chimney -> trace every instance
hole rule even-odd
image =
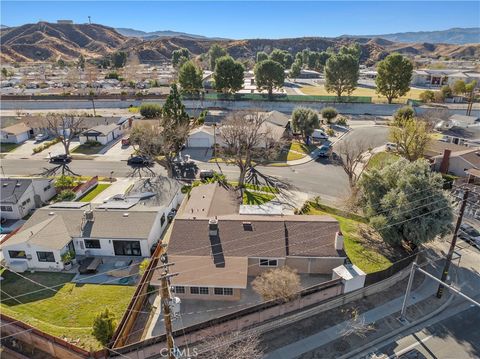
[[[91,210],[86,210],[84,213],[84,217],[87,222],[90,221],[94,222],[94,218],[93,211]]]
[[[343,250],[344,248],[344,240],[343,235],[341,231],[337,231],[335,237],[335,250]]]
[[[128,120],[128,127],[131,128],[132,126],[133,118],[130,117]]]
[[[209,222],[209,236],[218,236],[218,220],[216,219],[210,219]]]
[[[445,174],[448,172],[449,168],[449,162],[451,151],[452,150],[446,149],[444,151],[442,160],[439,169],[440,173]]]

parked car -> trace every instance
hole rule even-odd
[[[146,166],[148,167],[153,166],[154,163],[152,159],[146,156],[138,155],[140,156],[135,156],[131,157],[127,160],[127,164],[133,166]]]
[[[35,137],[35,141],[37,142],[41,142],[48,139],[49,138],[48,134],[46,134],[40,133],[42,134],[37,134]]]
[[[396,151],[397,149],[397,145],[394,143],[389,142],[385,144],[386,151]]]
[[[168,221],[171,222],[175,216],[177,212],[176,209],[171,209],[167,216]]]
[[[61,155],[57,155],[50,157],[49,161],[50,163],[61,164],[65,164],[71,162],[72,159],[71,156],[64,154],[59,154]]]
[[[328,135],[326,133],[319,129],[315,129],[312,135],[312,138],[315,140],[326,140],[328,139]]]
[[[318,152],[318,156],[321,157],[328,157],[331,155],[332,151],[332,146],[330,143],[326,143],[321,146],[320,147]]]
[[[458,232],[458,237],[463,240],[475,247],[479,248],[480,250],[480,232],[470,225],[465,223],[463,223],[462,225],[461,223],[459,234]]]
[[[201,180],[205,180],[208,179],[213,178],[215,173],[213,170],[201,170],[199,175]]]

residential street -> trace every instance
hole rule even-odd
[[[320,195],[323,200],[330,202],[336,202],[345,198],[348,194],[348,179],[340,165],[334,164],[326,158],[299,165],[288,167],[259,167],[260,171],[267,175],[273,176],[292,185],[294,189],[311,194],[312,196]],[[101,158],[94,160],[73,160],[69,167],[76,173],[84,175],[109,177],[113,170],[113,177],[127,177],[132,175],[132,168],[127,165],[125,160],[110,161],[106,158]],[[54,167],[43,158],[33,159],[24,157],[20,159],[2,159],[2,175],[11,176],[21,176],[37,174],[41,173],[44,169]],[[340,140],[368,138],[371,143],[371,147],[376,147],[384,144],[387,140],[388,128],[381,126],[367,126],[356,128]],[[218,171],[220,166],[222,171],[229,179],[236,180],[239,172],[236,167],[232,165],[219,164],[202,162],[197,164],[200,169],[213,169]],[[157,173],[165,174],[165,170],[158,164],[152,169]],[[146,171],[141,175],[147,175]]]

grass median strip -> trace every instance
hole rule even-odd
[[[103,184],[101,183],[96,185],[96,187],[90,191],[78,201],[82,202],[90,202],[98,195],[110,186],[112,184]]]
[[[272,194],[256,192],[252,192],[245,190],[243,194],[243,204],[248,205],[260,205],[270,201],[274,199],[276,197]]]

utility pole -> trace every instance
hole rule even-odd
[[[172,333],[173,331],[171,317],[172,319],[170,304],[172,301],[170,293],[169,278],[178,274],[169,274],[168,268],[174,263],[169,264],[165,262],[167,262],[166,257],[162,256],[161,260],[162,260],[163,265],[159,267],[163,267],[163,271],[160,277],[161,285],[161,298],[166,334],[167,340],[168,356],[167,354],[168,359],[176,359],[174,342]]]
[[[456,245],[457,237],[458,232],[463,219],[463,217],[469,194],[469,190],[470,189],[466,188],[462,198],[462,202],[457,220],[450,247],[446,258],[446,262],[443,270],[441,278],[441,282],[445,282],[447,278],[450,266]],[[440,283],[436,294],[437,298],[441,298],[443,294],[444,288],[444,284]]]
[[[89,22],[90,25],[91,23],[91,16],[88,16]]]

